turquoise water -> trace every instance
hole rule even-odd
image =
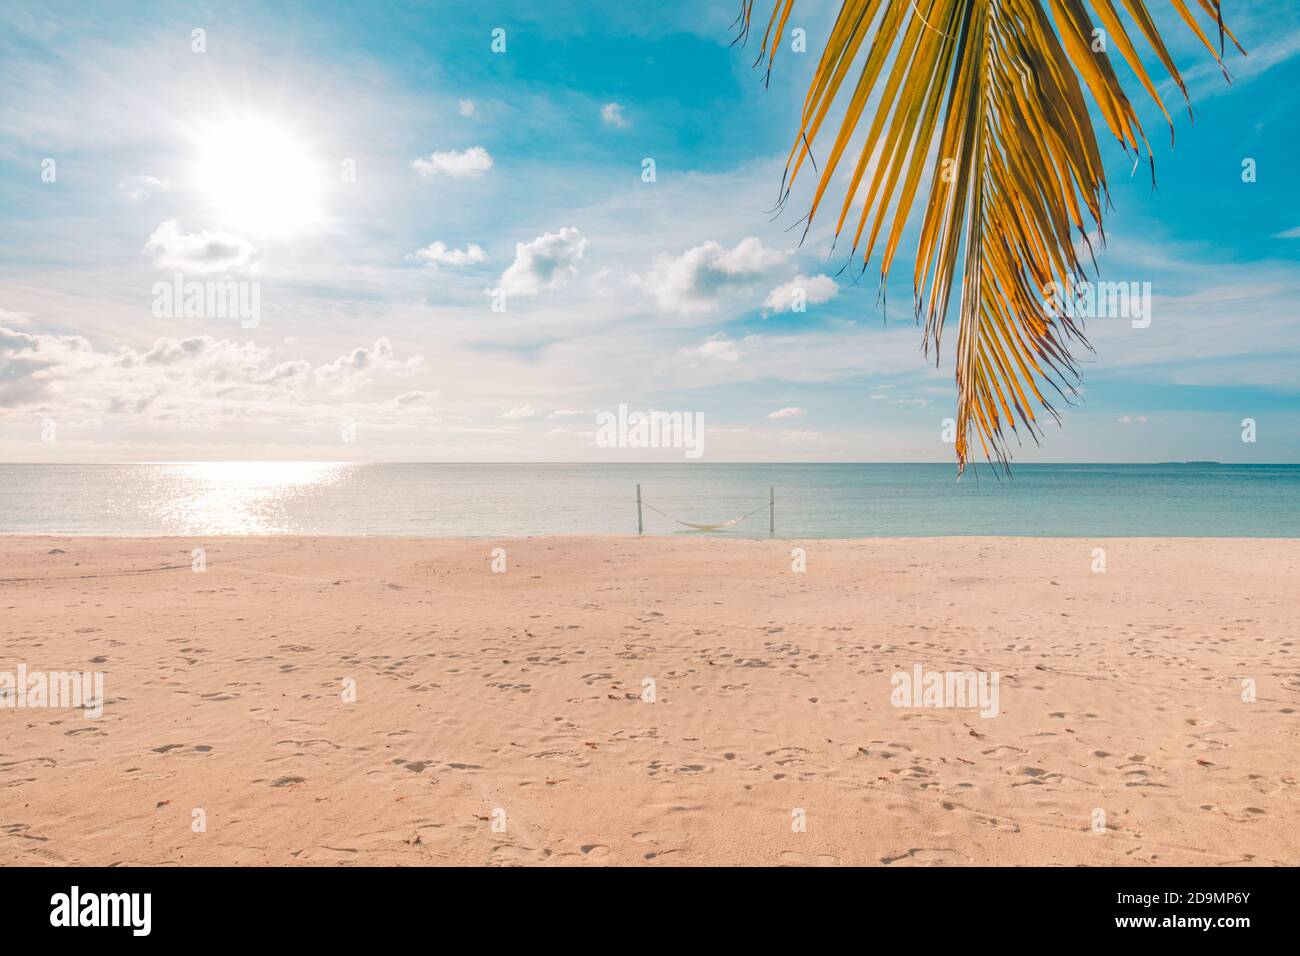
[[[768,493],[775,488],[775,535],[792,538],[985,534],[1051,536],[1233,536],[1300,537],[1300,465],[1020,465],[1012,480],[997,480],[986,468],[957,482],[951,464],[367,464],[248,462],[113,465],[0,464],[0,532],[123,535],[281,534],[444,536],[502,536],[637,532],[636,484],[643,488],[645,532],[651,534],[768,535]],[[758,510],[720,533],[691,531],[673,520],[713,524]]]

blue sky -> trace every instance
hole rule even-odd
[[[595,412],[618,407],[700,412],[706,421],[706,460],[952,460],[941,422],[953,413],[951,350],[927,364],[909,309],[914,230],[906,233],[881,315],[875,260],[862,276],[844,241],[829,258],[835,210],[826,210],[800,245],[805,181],[779,217],[771,214],[811,70],[838,5],[800,0],[789,25],[807,30],[808,54],[782,49],[769,87],[751,66],[758,47],[731,48],[732,2],[643,5],[485,2],[470,4],[65,4],[0,3],[0,454],[5,461],[290,458],[433,460],[611,460],[593,441]],[[1163,0],[1150,4],[1189,83],[1196,121],[1162,88],[1175,119],[1174,147],[1158,111],[1129,85],[1156,153],[1158,188],[1103,136],[1112,199],[1100,279],[1152,283],[1150,327],[1110,318],[1089,322],[1082,400],[1016,461],[1299,461],[1300,210],[1294,176],[1300,137],[1300,11],[1293,3],[1225,3],[1225,14],[1250,56],[1230,55],[1231,87]],[[234,316],[160,314],[154,284],[179,274],[190,280],[256,282],[260,314],[254,328]],[[806,313],[773,308],[791,282],[811,290]],[[1257,442],[1240,441],[1244,417],[1257,420]],[[493,29],[506,30],[506,52],[491,51]],[[1242,182],[1243,159],[1255,160],[1256,182]],[[655,160],[655,182],[642,181],[644,159]]]

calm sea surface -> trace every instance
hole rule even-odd
[[[1300,466],[1228,465],[1020,465],[1013,480],[996,480],[986,468],[957,482],[951,464],[677,464],[641,465],[543,464],[347,464],[292,462],[104,465],[0,464],[0,532],[114,535],[296,534],[434,536],[514,536],[563,533],[636,533],[636,484],[641,483],[646,533],[768,536],[768,487],[774,487],[776,536],[797,538],[908,535],[1165,536],[1245,536],[1300,537]],[[701,533],[676,522],[715,524],[756,511],[723,531]]]

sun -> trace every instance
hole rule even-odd
[[[197,182],[220,224],[244,234],[266,237],[287,237],[311,230],[322,219],[321,198],[323,179],[320,164],[305,145],[288,130],[264,118],[250,115],[228,120],[204,130],[200,136]]]

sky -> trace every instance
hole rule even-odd
[[[596,415],[620,408],[689,413],[703,421],[702,461],[953,461],[944,420],[955,415],[951,341],[928,359],[910,309],[915,226],[909,226],[882,301],[876,258],[865,269],[824,213],[802,234],[811,177],[799,181],[784,209],[774,210],[809,80],[839,4],[798,0],[768,84],[753,66],[762,29],[735,47],[732,0],[645,5],[602,3],[72,3],[0,2],[0,461],[288,460],[519,461],[682,460],[682,450],[601,447]],[[1111,195],[1097,279],[1151,285],[1148,316],[1092,319],[1079,399],[1040,439],[1012,443],[1015,462],[1220,460],[1300,463],[1300,203],[1296,183],[1300,128],[1300,7],[1291,2],[1224,2],[1225,17],[1250,55],[1228,54],[1231,85],[1164,0],[1148,1],[1190,89],[1193,118],[1164,83],[1174,134],[1131,77],[1127,85],[1155,150],[1157,189],[1096,120]],[[805,31],[807,53],[793,51],[793,29]],[[802,289],[807,309],[792,310],[791,289]]]

